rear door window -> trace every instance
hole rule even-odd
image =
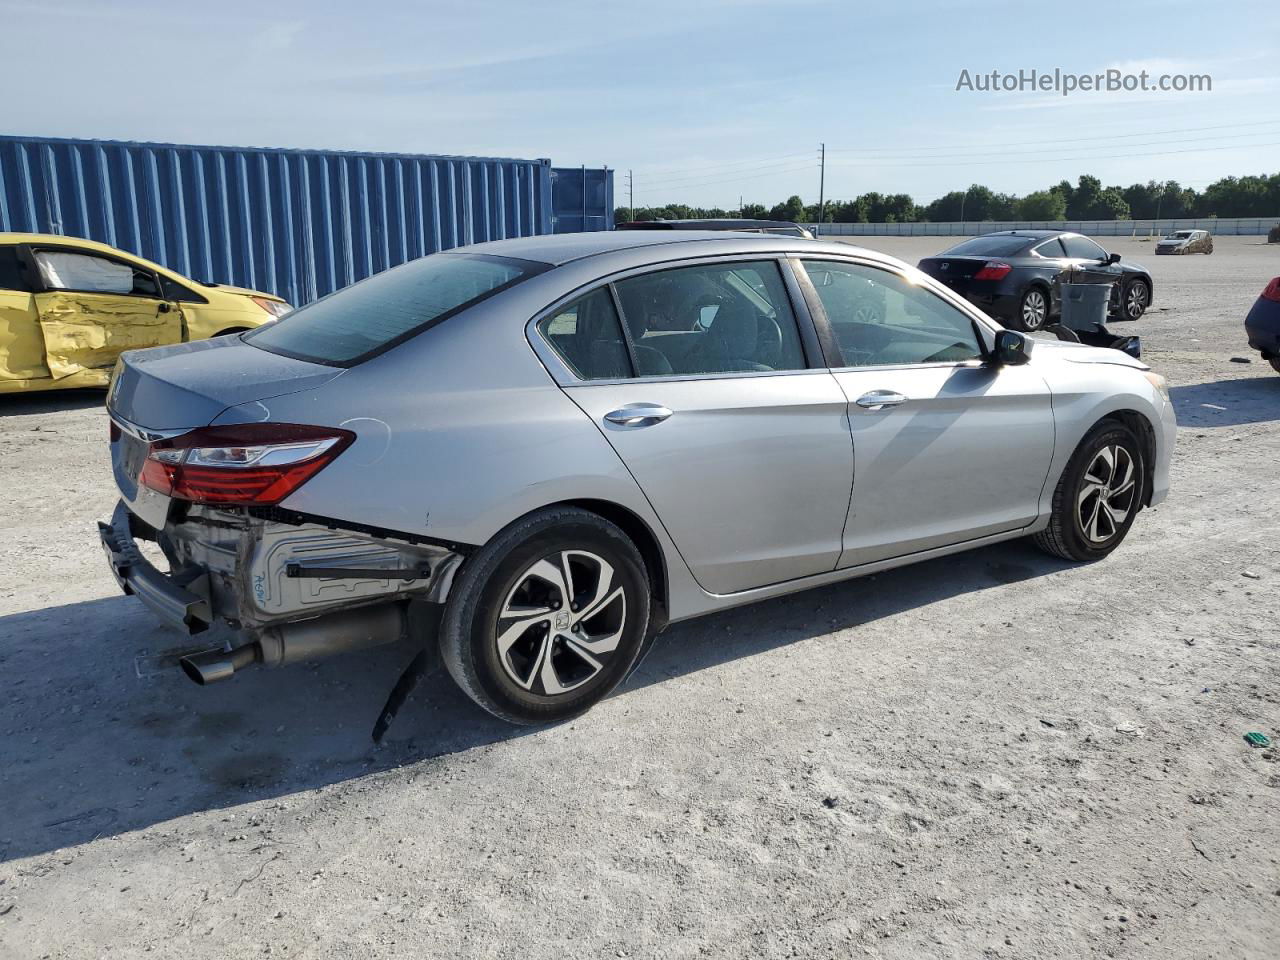
[[[1066,256],[1065,250],[1059,238],[1054,238],[1045,242],[1034,248],[1035,252],[1043,257],[1051,259],[1057,259]]]
[[[341,366],[356,364],[416,335],[433,325],[551,266],[543,263],[487,255],[446,253],[433,255],[390,269],[300,308],[276,322],[246,335],[245,341],[265,350],[300,359]]]
[[[605,286],[564,307],[539,322],[537,329],[579,378],[586,380],[630,378],[633,373],[627,347],[609,289]]]
[[[639,376],[688,375],[805,370],[806,363],[795,316],[776,261],[723,262],[719,263],[663,270],[622,279],[616,287]]]

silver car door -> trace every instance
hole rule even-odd
[[[993,366],[983,361],[984,348],[972,318],[953,304],[902,275],[876,265],[807,260],[806,268],[844,366],[832,372],[848,397],[855,463],[855,479],[839,566],[853,566],[1022,528],[1034,520],[1053,452],[1054,430],[1049,388],[1032,366]],[[869,296],[879,307],[872,320],[855,308]]]
[[[564,385],[567,393],[602,431],[636,479],[700,585],[711,593],[726,594],[834,569],[842,548],[841,535],[852,483],[852,454],[845,396],[828,370],[809,369],[779,263],[756,259],[672,268],[624,278],[541,321],[537,329],[580,378]]]

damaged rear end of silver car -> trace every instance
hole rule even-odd
[[[148,526],[121,502],[109,523],[100,523],[100,534],[112,569],[125,592],[135,595],[158,617],[173,628],[195,636],[221,620],[238,633],[219,650],[183,657],[182,670],[198,684],[221,681],[254,664],[276,667],[393,643],[407,635],[411,604],[442,604],[463,554],[446,546],[411,542],[369,532],[345,530],[274,508],[221,509],[198,505],[183,507],[159,529]],[[153,541],[170,569],[161,572],[138,541]]]
[[[271,392],[309,391],[341,375],[341,370],[280,358],[236,344],[210,342],[125,354],[116,368],[108,398],[112,466],[121,498],[109,522],[99,522],[99,533],[111,570],[125,593],[137,596],[162,622],[188,635],[199,635],[221,621],[234,631],[220,649],[187,655],[179,663],[197,684],[217,683],[252,665],[281,666],[393,643],[409,633],[412,610],[443,602],[466,547],[283,509],[278,503],[357,440],[355,432],[341,427],[270,422],[218,423],[219,414]]]
[[[255,664],[275,668],[396,642],[407,634],[411,603],[442,604],[463,555],[455,549],[325,525],[275,508],[220,509],[192,504],[158,530],[144,523],[121,502],[108,523],[98,525],[110,565],[125,593],[136,595],[161,621],[190,635],[200,634],[220,620],[237,631],[236,638],[213,652],[187,655],[179,663],[196,684],[213,684]],[[159,570],[139,541],[156,543],[170,570]]]

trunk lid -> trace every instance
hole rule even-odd
[[[955,256],[940,256],[922,259],[918,265],[920,270],[930,276],[949,285],[957,282],[969,280],[989,262],[1000,260],[1000,258],[991,256],[977,257]]]
[[[238,335],[150,349],[123,352],[113,373],[106,406],[112,418],[111,457],[116,484],[128,508],[153,527],[163,527],[170,498],[137,483],[139,475],[150,449],[150,441],[208,425],[228,407],[313,389],[339,377],[344,369],[288,358],[249,346]]]
[[[238,335],[122,353],[112,378],[107,404],[109,413],[146,430],[163,431],[184,430],[208,424],[228,407],[314,388],[328,382],[345,372],[342,368],[313,363],[260,350],[243,342]]]

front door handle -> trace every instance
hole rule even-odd
[[[633,403],[605,414],[604,419],[609,422],[621,426],[646,426],[658,423],[672,416],[672,411],[664,406],[653,403]]]
[[[873,390],[860,397],[855,401],[858,406],[870,410],[879,410],[885,407],[897,406],[906,402],[908,398],[902,394],[889,390]]]

